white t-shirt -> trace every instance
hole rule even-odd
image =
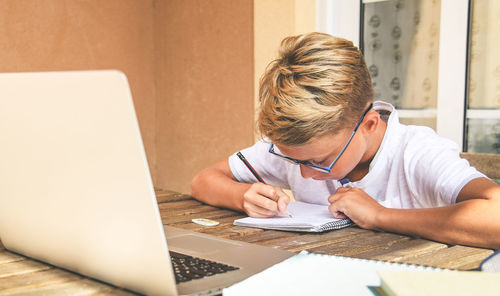
[[[390,112],[386,131],[380,147],[369,166],[369,172],[361,180],[349,183],[349,186],[360,188],[384,206],[391,208],[422,208],[435,207],[454,204],[461,188],[473,179],[485,176],[469,165],[468,161],[459,157],[459,148],[454,142],[440,137],[430,128],[426,127],[400,124],[397,112],[392,105],[381,101],[375,101],[374,110]],[[270,142],[262,139],[254,145],[241,151],[255,169],[268,184],[291,190],[296,200],[312,203],[329,205],[327,198],[333,194],[341,184],[335,180],[321,180],[305,179],[301,175],[299,166],[283,160],[268,152]],[[258,182],[248,169],[234,153],[229,158],[230,169],[237,180],[244,183]]]

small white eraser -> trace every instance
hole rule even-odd
[[[191,220],[193,221],[191,222],[204,226],[214,226],[219,225],[219,222],[217,221],[212,220],[204,218],[196,218]]]

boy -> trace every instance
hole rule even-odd
[[[327,205],[335,218],[348,217],[360,227],[408,234],[451,244],[461,244],[500,249],[500,186],[487,178],[459,157],[458,147],[450,141],[439,137],[430,128],[400,125],[396,109],[390,104],[378,101],[373,103],[374,95],[370,76],[360,51],[349,41],[320,33],[310,33],[286,38],[282,41],[278,58],[269,65],[260,82],[260,110],[258,120],[259,131],[267,137],[241,152],[267,184],[261,183],[235,155],[200,172],[192,181],[192,195],[202,202],[243,211],[254,217],[268,217],[285,212],[290,199],[281,188],[291,189],[296,200]]]

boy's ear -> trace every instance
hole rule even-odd
[[[368,134],[372,133],[376,131],[378,126],[381,122],[381,119],[379,113],[373,110],[371,110],[371,111],[367,113],[360,127],[363,128],[364,132],[368,133]]]

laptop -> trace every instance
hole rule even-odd
[[[0,239],[7,249],[129,290],[150,295],[202,294],[207,295],[220,293],[221,289],[294,255],[290,252],[211,236],[162,225],[161,219],[126,76],[117,70],[0,74]],[[190,278],[185,273],[176,279],[172,265],[170,251],[186,263],[186,258],[200,257],[204,260],[194,259],[194,265],[207,266],[207,260],[219,265],[219,269]]]

